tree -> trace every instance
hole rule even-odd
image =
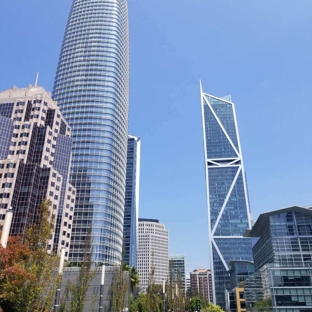
[[[130,303],[130,312],[137,312],[135,311],[141,312],[145,312],[146,300],[146,294],[140,293],[140,295],[135,299],[132,297],[131,296]]]
[[[133,266],[134,267],[130,267],[129,274],[130,272],[130,280],[131,294],[133,295],[135,289],[138,288],[139,284],[139,275],[137,269]]]
[[[135,288],[137,288],[139,284],[139,276],[137,270],[134,266],[132,267],[125,263],[123,263],[122,266],[122,270],[125,271],[129,272],[130,278],[130,282],[131,294],[133,295]]]
[[[205,309],[209,304],[206,299],[201,297],[202,296],[193,296],[195,297],[187,298],[186,303],[186,309],[193,312],[196,311],[196,303],[199,299],[200,301],[200,303],[201,309]]]
[[[204,311],[207,312],[224,312],[224,311],[220,306],[216,305],[213,304],[209,302],[206,307]]]
[[[154,278],[155,273],[155,269],[156,268],[152,267],[149,278],[148,288],[147,288],[145,304],[145,310],[151,312],[158,312],[162,310],[162,302],[161,298],[162,290],[162,285],[158,284],[155,283]]]
[[[28,247],[22,244],[21,237],[17,236],[15,237],[9,237],[7,245],[7,248],[3,248],[0,244],[0,304],[3,307],[4,311],[15,310],[15,299],[19,297],[24,285],[28,281],[35,281],[35,275],[27,271],[26,265],[32,253]]]
[[[180,272],[178,269],[175,281],[175,287],[174,291],[175,295],[175,309],[176,311],[179,310],[181,311],[185,309],[185,296],[184,292],[181,287],[182,285],[182,280]]]
[[[126,304],[126,299],[127,291],[129,287],[129,279],[122,266],[116,266],[115,268],[114,266],[113,278],[113,282],[110,289],[111,299],[111,311],[114,312],[120,312],[125,308]]]
[[[263,312],[267,310],[266,308],[268,308],[272,307],[272,299],[269,297],[265,298],[264,299],[257,302],[256,301],[255,307],[259,309],[257,310],[260,312],[264,311]]]
[[[65,291],[62,297],[60,305],[60,312],[83,312],[87,293],[90,284],[96,273],[92,269],[92,252],[93,250],[92,246],[91,229],[89,229],[88,233],[85,239],[85,242],[83,248],[83,257],[82,262],[78,263],[79,268],[79,272],[77,277],[74,283],[68,282],[65,287]]]
[[[56,274],[59,263],[59,257],[55,255],[48,255],[48,242],[53,228],[54,216],[51,212],[49,200],[44,200],[38,210],[35,223],[27,229],[24,238],[24,245],[19,237],[10,237],[8,244],[6,249],[0,248],[1,262],[0,289],[0,304],[5,312],[7,311],[28,312],[28,311],[41,312],[49,311],[59,282],[60,276]]]

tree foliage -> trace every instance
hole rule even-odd
[[[216,305],[213,304],[209,302],[205,308],[204,311],[207,312],[224,312],[224,311],[220,306]]]
[[[185,309],[186,303],[185,293],[185,289],[182,289],[182,280],[180,272],[178,269],[175,275],[173,271],[173,266],[171,262],[173,260],[170,260],[169,265],[169,280],[166,284],[166,308],[169,309],[176,311],[180,310],[181,311]]]
[[[130,276],[130,285],[131,295],[135,294],[134,293],[134,292],[139,285],[139,277],[137,269],[133,266],[134,267],[131,267],[128,265],[124,263],[122,265],[122,270],[124,271],[128,271]]]
[[[0,260],[1,264],[0,283],[0,304],[4,312],[10,311],[23,312],[43,312],[48,311],[52,304],[53,298],[60,278],[57,272],[59,261],[59,257],[55,255],[48,255],[48,244],[53,226],[54,216],[51,214],[50,201],[44,200],[41,205],[38,211],[36,221],[32,226],[28,228],[24,236],[24,244],[20,237],[10,237],[6,249],[0,247]]]
[[[89,229],[88,233],[85,239],[85,242],[83,248],[84,255],[82,260],[79,264],[79,272],[77,277],[74,283],[68,282],[65,287],[65,291],[62,297],[60,305],[60,312],[83,312],[87,293],[90,284],[95,275],[95,271],[92,268],[92,253],[93,249],[92,246],[91,229]],[[74,266],[70,262],[70,267]]]
[[[270,297],[266,297],[268,298],[264,298],[263,300],[258,301],[255,305],[256,308],[262,308],[272,307],[272,299]],[[260,309],[258,310],[261,311]]]
[[[111,301],[111,311],[114,312],[120,312],[125,308],[127,304],[126,299],[127,293],[129,286],[129,280],[122,266],[118,266],[114,267],[113,277],[113,281],[110,289]]]
[[[139,285],[139,275],[137,269],[133,266],[134,267],[130,267],[129,274],[130,272],[130,280],[131,294],[133,294],[136,288],[137,289]]]
[[[155,273],[155,269],[156,268],[152,267],[149,278],[148,287],[146,292],[145,307],[145,311],[153,312],[157,312],[162,311],[162,302],[161,297],[162,289],[162,285],[158,284],[156,284],[154,278]]]

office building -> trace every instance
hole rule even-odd
[[[191,297],[191,285],[190,278],[190,274],[187,274],[186,277],[186,295],[187,297]]]
[[[177,283],[182,291],[186,294],[186,286],[185,265],[185,255],[169,255],[169,281],[171,284],[173,288],[176,283]]]
[[[227,306],[226,307],[226,311],[231,312],[246,312],[246,303],[244,291],[244,287],[236,286],[233,290],[228,293],[228,297],[226,301]],[[271,311],[267,311],[265,312],[269,312]],[[259,312],[261,311],[256,311]]]
[[[127,161],[126,188],[125,196],[124,219],[123,244],[123,263],[136,267],[137,259],[137,244],[138,226],[139,204],[140,163],[140,154],[141,142],[140,138],[135,136],[129,135],[128,138]]]
[[[230,270],[229,271],[230,278],[231,282],[231,287],[232,289],[236,287],[237,286],[243,286],[244,282],[249,276],[253,275],[255,271],[254,268],[254,263],[250,261],[231,261],[229,265]]]
[[[229,274],[228,275],[230,261],[239,260],[243,260],[252,261],[251,242],[251,238],[244,238],[243,235],[247,228],[250,228],[250,214],[245,176],[241,149],[238,132],[234,104],[229,97],[220,98],[204,93],[201,89],[201,99],[204,141],[204,147],[207,193],[208,219],[210,250],[212,269],[212,275],[214,296],[214,302],[225,309],[225,289],[230,290],[231,288]]]
[[[48,245],[50,250],[59,251],[62,246],[66,248],[65,257],[68,258],[72,228],[75,200],[75,189],[68,181],[71,157],[71,130],[60,112],[56,102],[51,99],[50,94],[42,88],[35,85],[27,88],[14,88],[0,92],[0,216],[0,220],[4,219],[7,210],[10,206],[14,211],[10,235],[24,235],[26,229],[36,221],[40,205],[45,198],[51,202],[51,218],[54,222],[53,233]]]
[[[231,286],[232,290],[230,291],[226,291],[226,311],[235,312],[242,312],[246,311],[246,304],[244,290],[244,284],[246,279],[254,274],[254,263],[250,261],[231,261],[229,265],[230,270],[229,271],[230,278],[231,282]]]
[[[190,273],[190,290],[191,296],[199,296],[204,299],[208,302],[212,302],[213,298],[213,292],[212,277],[211,270],[207,269],[197,269]]]
[[[97,263],[103,262],[107,265],[119,265],[122,260],[123,228],[125,195],[127,152],[128,133],[129,53],[127,0],[88,1],[84,0],[73,0],[67,24],[57,69],[52,98],[58,102],[61,112],[73,130],[73,154],[70,180],[77,190],[75,217],[71,242],[70,261],[77,264],[83,257],[83,247],[85,238],[90,228],[93,242],[93,260]]]
[[[254,226],[251,230],[246,232],[246,236],[251,237],[257,240],[252,250],[254,256],[255,274],[245,280],[245,292],[247,311],[253,311],[256,303],[265,300],[270,304],[270,308],[275,312],[303,312],[312,311],[312,211],[308,209],[296,206],[286,208],[265,213],[260,215]]]
[[[140,280],[139,287],[141,291],[145,292],[149,284],[151,277],[156,284],[162,284],[164,280],[167,280],[169,276],[169,253],[168,230],[166,229],[164,224],[159,223],[159,221],[155,219],[145,219],[139,218],[138,237],[137,267]]]

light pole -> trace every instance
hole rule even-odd
[[[99,312],[102,312],[103,310],[103,303],[104,289],[105,273],[105,266],[103,263],[102,267],[101,280],[100,290],[99,307]]]
[[[166,312],[166,308],[165,303],[166,299],[165,290],[165,280],[163,280],[163,312]]]
[[[54,308],[54,312],[58,312],[59,310],[60,300],[61,288],[62,278],[64,262],[65,254],[65,247],[62,247],[61,250],[60,260],[59,267],[59,272],[58,272],[61,278],[61,279],[59,283],[58,287],[56,291],[55,300]]]
[[[6,248],[9,235],[12,221],[13,215],[13,211],[11,206],[10,209],[7,210],[4,221],[1,237],[1,244],[3,248]]]

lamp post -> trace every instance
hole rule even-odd
[[[102,265],[101,280],[100,290],[99,307],[99,312],[102,312],[103,310],[103,305],[104,289],[105,273],[105,266],[104,264]]]
[[[1,237],[1,244],[3,248],[6,248],[9,235],[12,222],[13,214],[12,206],[11,208],[7,210],[4,221]]]
[[[59,310],[60,301],[61,287],[62,280],[60,280],[58,287],[56,291],[55,300],[54,308],[54,312],[58,312]],[[58,272],[62,279],[64,263],[65,253],[65,247],[62,247],[61,250],[60,260],[59,267],[59,272]]]
[[[163,280],[163,312],[166,312],[165,301],[166,301],[165,288],[165,280]]]

